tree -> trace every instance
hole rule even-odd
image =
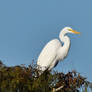
[[[88,92],[86,91],[90,88],[92,88],[92,83],[88,82],[86,78],[82,76],[78,73],[75,71],[69,72],[66,74],[65,74],[61,72],[59,73],[55,71],[53,73],[51,72],[46,71],[41,75],[39,77],[38,73],[39,71],[35,68],[34,64],[28,66],[22,65],[9,67],[5,65],[0,61],[0,92],[77,92],[81,91],[81,88],[83,92]]]

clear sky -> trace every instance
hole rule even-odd
[[[81,32],[81,35],[74,35],[70,34],[69,36],[71,39],[71,46],[68,57],[63,61],[65,62],[60,62],[56,68],[55,67],[56,70],[65,72],[70,71],[73,69],[75,69],[83,75],[85,75],[88,79],[88,80],[92,81],[92,33],[92,0],[0,0],[0,60],[2,60],[4,64],[8,65],[12,65],[25,64],[30,64],[32,60],[36,61],[39,54],[42,49],[46,43],[50,40],[54,38],[58,38],[59,33],[62,28],[66,26],[69,26],[78,31]]]

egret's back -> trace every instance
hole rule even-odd
[[[53,39],[55,40],[52,40],[46,44],[46,45],[43,49],[39,56],[37,61],[37,65],[41,68],[42,71],[44,71],[48,68],[49,68],[53,61],[54,59],[55,61],[55,57],[56,59],[58,49],[61,47],[61,44],[58,39]]]

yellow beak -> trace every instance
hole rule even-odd
[[[68,30],[75,34],[79,34],[81,33],[74,30],[70,29]]]
[[[81,33],[74,30],[71,30],[72,32],[76,34],[80,34]]]

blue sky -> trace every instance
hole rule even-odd
[[[65,72],[70,71],[73,69],[77,70],[79,72],[83,75],[85,75],[88,79],[88,80],[92,81],[92,70],[91,72],[92,66],[92,35],[91,37],[92,31],[92,0],[1,0],[0,3],[0,60],[2,60],[4,64],[11,66],[11,65],[26,64],[26,65],[30,64],[33,59],[36,61],[39,54],[42,49],[46,43],[50,40],[54,38],[58,38],[59,33],[62,28],[66,26],[69,26],[78,31],[81,32],[81,35],[76,35],[68,34],[71,39],[71,46],[68,57],[63,61],[65,62],[60,62],[56,68],[55,67],[56,70]]]

